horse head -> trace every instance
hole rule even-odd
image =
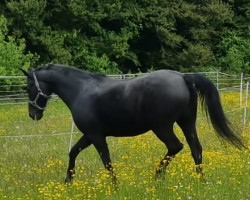
[[[33,70],[32,70],[28,72],[22,69],[21,70],[23,73],[27,78],[27,91],[29,99],[29,116],[34,120],[39,120],[43,117],[43,113],[47,106],[48,101],[50,98],[51,93],[49,89],[48,85],[45,81],[41,80],[38,80],[37,75],[38,73],[39,75],[39,71]]]

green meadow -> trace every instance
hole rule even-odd
[[[204,178],[199,177],[195,172],[194,163],[189,148],[179,128],[175,126],[175,132],[184,144],[184,148],[176,157],[169,166],[164,177],[160,179],[155,179],[155,169],[166,152],[165,146],[150,132],[136,137],[124,138],[108,138],[108,142],[115,172],[118,179],[118,185],[114,186],[111,181],[109,175],[105,170],[99,157],[93,145],[81,152],[76,161],[76,174],[72,184],[64,184],[68,160],[68,154],[70,134],[72,119],[67,107],[59,100],[53,100],[49,105],[42,120],[37,122],[32,121],[28,116],[27,104],[9,105],[0,105],[0,145],[1,149],[0,164],[0,199],[31,200],[57,200],[83,200],[88,199],[137,200],[187,200],[191,199],[208,200],[218,200],[222,199],[229,200],[250,200],[250,159],[249,150],[239,150],[221,141],[216,135],[211,125],[200,111],[197,121],[198,134],[203,148],[203,158]],[[239,109],[239,95],[231,92],[222,94],[222,100],[225,111],[233,110],[226,115],[250,147],[250,110],[248,107],[248,115],[246,127],[242,128],[243,114],[243,109]],[[81,133],[75,127],[73,137],[73,144],[80,137]]]

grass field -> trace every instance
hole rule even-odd
[[[219,200],[250,200],[250,156],[247,150],[240,151],[235,148],[220,141],[214,133],[212,127],[200,113],[197,123],[198,133],[203,149],[204,170],[205,178],[201,179],[196,175],[192,158],[187,144],[179,128],[175,127],[175,132],[184,144],[184,149],[176,157],[169,166],[164,180],[155,180],[154,173],[156,167],[166,152],[164,145],[150,132],[140,136],[129,138],[107,138],[114,166],[119,182],[117,187],[113,186],[108,175],[103,166],[96,151],[92,146],[82,152],[77,159],[76,166],[76,174],[73,184],[65,186],[64,181],[68,160],[68,149],[71,125],[71,117],[67,108],[59,101],[53,101],[49,105],[44,117],[40,122],[34,122],[27,116],[27,105],[0,106],[0,145],[1,149],[0,164],[0,199],[22,199],[33,200],[47,199],[51,200],[58,199],[66,200],[101,199],[124,200],[128,199],[135,200],[160,200],[191,199],[208,200],[212,199]],[[222,95],[222,100],[225,110],[236,110],[226,114],[239,131],[242,129],[242,123],[243,109],[239,110],[238,94],[232,93],[226,93]],[[250,110],[248,109],[247,125],[242,134],[250,147]],[[82,134],[74,133],[74,143]]]

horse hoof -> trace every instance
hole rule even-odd
[[[65,184],[69,184],[73,182],[73,178],[67,177],[66,177],[64,182]]]
[[[155,180],[165,180],[165,173],[166,175],[165,171],[161,170],[156,170],[155,176]]]

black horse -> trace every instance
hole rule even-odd
[[[80,152],[92,144],[94,145],[100,156],[105,167],[110,173],[113,180],[116,181],[112,166],[108,147],[106,141],[106,136],[113,136],[117,137],[126,136],[135,136],[146,132],[152,130],[155,134],[166,146],[168,151],[156,171],[157,175],[165,171],[166,167],[175,156],[179,152],[183,149],[183,145],[176,136],[173,131],[173,125],[176,121],[183,132],[190,147],[191,151],[196,167],[197,173],[202,173],[202,147],[198,139],[196,129],[197,105],[198,93],[201,99],[203,107],[208,111],[211,121],[218,135],[227,141],[239,148],[246,148],[240,137],[236,135],[230,127],[222,108],[217,89],[210,80],[199,74],[183,74],[175,71],[163,70],[153,72],[147,75],[142,76],[129,80],[115,80],[104,75],[90,73],[70,67],[51,64],[28,72],[22,70],[27,77],[27,90],[29,97],[29,116],[35,120],[41,120],[49,98],[52,93],[56,94],[63,100],[70,110],[74,121],[79,130],[84,134],[71,150],[69,154],[69,163],[67,171],[66,182],[70,182],[74,173],[75,163],[75,159]]]

